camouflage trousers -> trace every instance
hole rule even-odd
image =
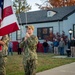
[[[24,67],[25,75],[36,75],[36,61],[34,60],[27,60],[26,65]]]
[[[2,52],[0,52],[0,75],[6,75],[6,71],[5,66],[4,57],[2,56]]]

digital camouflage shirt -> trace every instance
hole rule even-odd
[[[37,55],[36,51],[37,47],[38,39],[36,36],[33,35],[29,37],[26,41],[22,41],[20,44],[20,47],[23,48],[24,53],[23,56],[24,56],[23,59],[24,65],[26,61],[26,60],[30,60],[37,59]]]
[[[2,50],[3,56],[6,56],[7,54],[8,48],[8,44],[10,40],[11,39],[7,36],[9,35],[5,35],[4,37],[3,35],[2,41],[6,44],[3,45]]]

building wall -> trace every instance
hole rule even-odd
[[[53,27],[53,31],[54,33],[59,32],[59,27],[58,26],[59,26],[58,24],[59,24],[59,22],[37,23],[37,24],[30,24],[30,25],[33,25],[36,28],[34,29],[34,35],[36,35],[37,36],[37,28],[42,28],[42,27]],[[26,28],[25,28],[26,25],[20,26],[21,27],[21,38],[23,38],[25,36],[25,33],[26,33]],[[12,40],[14,41],[14,40],[16,40],[16,33],[14,33],[12,34]],[[29,24],[28,24],[29,25]],[[62,26],[62,25],[61,26]],[[62,27],[61,27],[62,28]],[[61,30],[61,29],[60,29]],[[14,35],[14,36],[13,36]]]
[[[10,35],[12,36],[10,37],[12,41],[16,41],[16,32],[14,32]]]
[[[60,31],[60,33],[62,32],[62,22],[60,22],[60,26],[59,26],[59,21],[56,22],[48,22],[48,23],[38,23],[38,24],[31,24],[34,25],[35,28],[34,33],[37,36],[37,28],[42,28],[42,27],[53,27],[53,33],[56,33]],[[41,42],[43,42],[43,40],[40,40]],[[60,28],[59,27],[60,27]]]
[[[68,35],[69,36],[69,32],[68,31],[70,28],[73,29],[73,24],[75,24],[75,13],[69,16],[69,17],[65,20],[64,21],[57,21],[57,22],[37,23],[37,24],[30,24],[30,25],[34,25],[35,29],[34,29],[34,34],[37,36],[37,28],[42,28],[42,27],[53,27],[53,33],[57,33],[57,32],[62,33],[63,30],[67,36]],[[25,36],[26,30],[25,27],[26,25],[21,26],[21,38],[23,38]],[[12,39],[13,41],[16,41],[16,32],[15,32],[12,34]],[[43,40],[41,40],[41,43]],[[28,24],[29,25],[29,24]]]
[[[35,28],[34,33],[36,36],[37,34],[37,28],[48,27],[53,27],[53,32],[55,32],[53,33],[58,32],[59,28],[58,27],[58,22],[50,22],[52,23],[48,22],[50,23],[43,23],[33,24]]]
[[[73,31],[73,26],[75,23],[75,13],[71,15],[70,15],[67,20],[64,20],[63,23],[63,29],[68,36],[69,36],[69,29],[72,29]],[[72,35],[73,37],[73,34]]]

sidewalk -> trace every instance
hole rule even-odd
[[[37,73],[36,75],[75,75],[75,62],[70,64],[69,64],[58,67],[56,67],[56,68],[45,71]]]

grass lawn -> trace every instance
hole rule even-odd
[[[45,54],[46,53],[38,53],[38,59],[37,72],[38,72],[50,69],[56,67],[66,64],[68,64],[74,62],[75,62],[75,58],[51,58],[55,55],[49,53]],[[22,64],[22,60],[23,56],[21,55],[17,55],[17,53],[13,53],[15,54],[12,56],[10,54],[10,57],[9,55],[7,60],[6,67],[7,75],[24,75],[23,65]]]

